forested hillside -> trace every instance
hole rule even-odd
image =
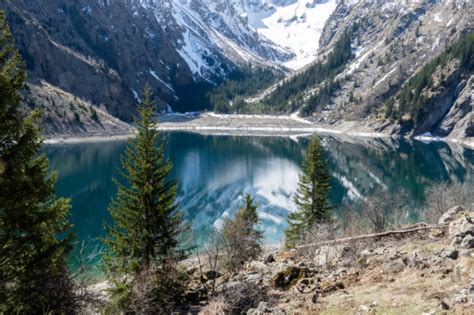
[[[386,115],[395,122],[400,124],[405,128],[413,128],[419,130],[419,132],[434,132],[434,130],[427,129],[426,121],[441,119],[449,109],[449,107],[441,108],[437,108],[437,105],[445,103],[454,103],[463,90],[472,91],[473,87],[474,63],[474,32],[470,32],[463,36],[460,40],[450,47],[443,53],[425,66],[410,79],[400,90],[397,95],[389,100],[386,105]],[[471,117],[467,132],[469,134],[474,131],[474,124],[472,121],[472,112],[468,116],[469,108],[459,109],[459,120]],[[445,130],[446,134],[452,130]]]

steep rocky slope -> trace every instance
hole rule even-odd
[[[89,103],[82,100],[73,95],[62,90],[44,81],[42,81],[37,84],[27,84],[25,91],[25,95],[24,102],[27,108],[34,109],[40,109],[43,113],[44,127],[44,131],[48,137],[71,137],[85,135],[90,136],[123,135],[132,133],[132,127],[128,124]]]
[[[377,237],[356,237],[323,242],[291,251],[277,250],[267,254],[263,260],[249,262],[242,271],[232,275],[217,275],[216,297],[207,300],[198,280],[190,291],[191,296],[206,302],[206,307],[200,309],[200,314],[233,312],[235,308],[242,308],[248,315],[267,314],[436,314],[448,311],[454,314],[469,314],[474,304],[473,253],[473,213],[456,206],[441,218],[438,226],[430,227],[416,226],[406,227],[399,232],[389,232]],[[204,276],[203,283],[211,284],[214,278]],[[191,268],[197,278],[200,272]]]
[[[474,3],[466,1],[458,1],[444,2],[425,0],[412,2],[406,1],[346,1],[340,3],[326,24],[320,40],[319,63],[324,64],[338,42],[350,28],[357,24],[359,29],[352,37],[352,57],[346,62],[343,70],[322,78],[319,83],[288,97],[288,110],[301,107],[316,123],[336,125],[343,121],[357,121],[368,122],[367,117],[371,118],[373,129],[390,133],[418,135],[428,133],[444,137],[450,135],[457,138],[472,137],[472,98],[471,69],[460,77],[455,58],[449,63],[433,72],[433,76],[444,76],[440,84],[448,87],[444,93],[440,93],[439,86],[434,85],[427,87],[424,93],[429,94],[423,105],[426,114],[418,124],[407,124],[402,121],[393,121],[389,122],[385,114],[387,101],[396,96],[408,80],[417,73],[422,71],[431,61],[455,44],[473,29],[474,15]],[[287,80],[280,91],[270,90],[252,101],[267,102],[270,109],[273,105],[271,99],[293,81]],[[309,70],[304,70],[295,77],[304,75]]]
[[[191,73],[179,56],[156,20],[148,17],[145,11],[140,17],[134,16],[131,6],[125,1],[104,2],[100,1],[29,1],[3,1],[1,6],[7,10],[10,24],[20,50],[28,65],[29,79],[32,84],[37,84],[41,79],[48,83],[106,110],[111,114],[125,120],[130,120],[137,100],[146,82],[150,84],[161,101],[161,106],[178,102],[175,90],[190,88],[194,83]]]
[[[40,94],[45,82],[125,121],[130,121],[145,84],[149,84],[159,100],[160,109],[182,111],[203,110],[206,106],[205,93],[215,84],[224,80],[240,68],[251,65],[260,67],[279,68],[288,62],[310,62],[316,52],[317,41],[308,47],[303,40],[309,36],[319,36],[323,26],[335,6],[334,1],[298,1],[198,0],[194,1],[170,0],[138,0],[98,1],[94,0],[64,1],[26,0],[19,1],[0,0],[0,9],[6,10],[11,27],[20,50],[27,63],[30,86],[36,86],[35,93]],[[45,121],[47,132],[64,124],[57,115],[51,115]],[[282,34],[286,29],[298,44],[298,49],[281,41]],[[318,25],[304,36],[296,30],[309,26],[316,19]],[[37,105],[48,111],[55,112],[45,102]],[[60,120],[51,125],[54,116]],[[300,10],[293,12],[295,4]]]
[[[181,263],[191,280],[185,293],[181,313],[210,315],[217,314],[244,314],[253,315],[276,314],[465,314],[471,314],[474,304],[474,277],[473,273],[474,237],[474,213],[461,207],[454,207],[444,214],[437,225],[429,226],[425,224],[405,226],[400,229],[377,234],[361,235],[341,239],[332,237],[321,238],[318,243],[305,245],[290,251],[277,246],[269,247],[260,259],[247,262],[242,269],[232,273],[227,272],[218,264],[213,263],[214,252],[210,251],[189,259]],[[102,282],[88,288],[99,295],[103,301],[107,301],[107,282]]]

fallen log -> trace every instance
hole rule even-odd
[[[303,249],[313,247],[330,245],[334,245],[349,242],[358,241],[377,238],[382,238],[394,236],[398,236],[413,233],[432,230],[433,229],[446,229],[450,224],[446,224],[444,225],[435,225],[419,227],[410,229],[389,231],[380,233],[363,235],[352,237],[333,240],[327,241],[296,246],[295,249]]]

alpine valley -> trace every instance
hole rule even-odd
[[[473,31],[474,3],[467,0],[440,1],[430,0],[401,1],[383,0],[77,0],[0,0],[0,8],[5,10],[17,45],[27,64],[28,84],[24,90],[25,108],[43,108],[46,136],[111,135],[131,132],[130,123],[145,85],[149,84],[163,112],[200,112],[210,110],[223,113],[289,115],[300,116],[313,125],[341,129],[348,128],[395,135],[428,135],[471,142],[474,135],[474,35]]]

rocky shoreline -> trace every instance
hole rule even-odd
[[[389,133],[377,131],[380,126],[353,122],[342,122],[336,125],[318,125],[294,115],[286,116],[258,115],[221,115],[210,113],[195,112],[182,114],[163,114],[158,117],[160,123],[158,129],[162,131],[186,131],[214,135],[270,136],[280,136],[291,137],[306,136],[315,133],[349,137],[366,138],[384,138],[395,137]],[[133,131],[119,134],[65,135],[50,135],[45,142],[51,144],[97,142],[126,140],[133,136]],[[469,148],[474,148],[474,138],[455,139],[434,137],[430,135],[414,137],[415,140],[424,142],[439,141],[450,143],[460,144]]]

